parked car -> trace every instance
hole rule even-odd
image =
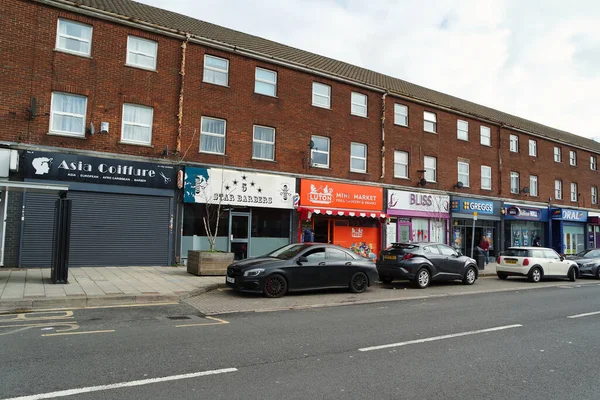
[[[567,259],[574,261],[577,263],[579,270],[579,276],[589,276],[597,278],[595,279],[600,279],[600,249],[590,249],[581,252],[573,256],[567,256]]]
[[[394,243],[389,247],[382,251],[376,265],[380,280],[385,283],[390,283],[394,280],[411,280],[417,288],[425,289],[432,281],[441,280],[461,280],[468,285],[473,285],[478,277],[478,271],[476,261],[469,257],[462,255],[449,246],[443,244],[424,242],[408,242],[406,243]]]
[[[377,270],[373,262],[341,246],[317,243],[298,243],[287,245],[261,257],[251,258],[235,262],[227,268],[226,285],[237,291],[262,293],[268,297],[281,297],[289,291],[297,291],[330,288],[348,288],[354,293],[364,292],[369,286],[378,280]]]
[[[572,281],[575,281],[579,273],[578,264],[574,261],[566,259],[551,248],[535,247],[510,247],[502,255],[497,258],[497,265],[496,270],[498,278],[505,279],[509,276],[527,276],[531,282],[538,282],[547,277],[557,277],[568,278]]]

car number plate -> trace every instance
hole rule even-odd
[[[235,278],[230,277],[226,277],[226,281],[229,283],[235,283]]]
[[[517,262],[517,260],[511,259],[506,259],[504,260],[506,264],[516,264]]]
[[[384,259],[392,260],[396,260],[397,258],[397,256],[395,255],[386,255],[385,254]]]

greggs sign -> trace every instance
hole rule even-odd
[[[383,211],[383,188],[374,187],[313,180],[309,180],[301,179],[301,189],[300,206],[326,207],[344,209],[355,209],[373,211]]]

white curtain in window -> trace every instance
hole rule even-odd
[[[124,104],[123,121],[123,139],[126,140],[147,143],[151,143],[151,129],[153,116],[153,112],[152,108]]]
[[[254,126],[253,157],[263,159],[274,160],[274,140],[275,130],[271,128],[262,127]]]
[[[77,133],[79,134],[83,134],[85,130],[85,117],[87,100],[85,97],[69,95],[62,93],[53,93],[52,98],[52,110],[53,114],[52,121],[52,131]]]
[[[92,33],[92,29],[90,26],[76,23],[64,20],[59,20],[59,39],[58,46],[59,48],[87,54],[90,54],[90,45]]]
[[[152,69],[156,69],[156,61],[157,43],[152,41],[145,40],[134,37],[129,37],[128,42],[128,63],[137,65]]]
[[[411,222],[412,222],[412,232],[414,241],[425,241],[429,242],[431,239],[429,233],[429,220],[420,218],[413,218]]]
[[[225,144],[225,122],[226,121],[208,118],[202,118],[202,131],[200,143],[200,149],[203,151],[224,154]]]

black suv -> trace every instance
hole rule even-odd
[[[417,288],[425,289],[432,280],[461,280],[468,285],[472,285],[478,277],[478,271],[476,261],[469,257],[460,254],[450,247],[443,244],[424,242],[412,242],[408,243],[394,243],[389,247],[381,251],[380,256],[376,264],[380,279],[384,283],[390,283],[394,280],[411,280]]]

